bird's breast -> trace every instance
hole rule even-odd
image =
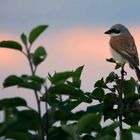
[[[124,58],[117,52],[110,46],[110,51],[112,56],[115,60],[116,61],[119,63],[123,64],[127,62],[128,61]]]

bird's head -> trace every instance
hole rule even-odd
[[[127,35],[125,34],[129,35],[128,34],[130,35],[130,32],[129,31],[124,25],[120,24],[116,24],[114,25],[107,31],[104,33],[110,35],[111,37],[114,36]]]

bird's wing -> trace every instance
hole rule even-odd
[[[113,49],[117,52],[129,62],[136,65],[139,65],[139,62],[138,55],[136,47],[135,42],[132,36],[125,35],[121,35],[119,36],[115,36],[111,38],[110,43],[110,44],[112,48]]]

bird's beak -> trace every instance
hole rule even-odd
[[[110,30],[109,30],[105,32],[103,33],[105,34],[110,34]]]

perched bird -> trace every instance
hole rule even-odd
[[[139,65],[139,60],[137,50],[133,36],[131,35],[129,31],[124,25],[120,24],[116,24],[112,26],[109,30],[105,32],[105,34],[109,34],[110,36],[110,40],[109,45],[110,43],[110,48],[112,56],[115,60],[115,61],[119,63],[124,67],[125,63],[129,63],[130,67],[135,70],[137,76],[139,81],[140,81],[140,71],[138,67]]]

